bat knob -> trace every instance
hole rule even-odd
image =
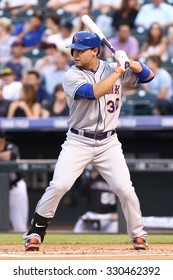
[[[129,67],[130,66],[130,62],[126,61],[125,64],[125,69]]]

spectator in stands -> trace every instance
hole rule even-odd
[[[23,232],[27,230],[28,224],[29,206],[28,199],[27,186],[22,174],[18,172],[9,172],[9,218],[12,228],[14,232]],[[1,131],[0,132],[0,161],[8,161],[10,160],[15,161],[19,159],[20,158],[20,154],[18,146],[11,142],[7,141],[5,134]]]
[[[20,82],[26,73],[28,71],[32,69],[32,60],[24,55],[23,48],[23,43],[21,42],[14,42],[11,47],[11,53],[12,57],[11,58],[5,65],[5,67],[13,69],[13,70],[15,74],[15,80]]]
[[[30,9],[33,9],[38,6],[38,0],[6,0],[1,0],[0,7],[2,9],[8,12],[11,12],[12,16],[14,17],[21,13]]]
[[[10,117],[25,117],[36,118],[41,117],[41,106],[37,101],[36,103],[37,97],[36,92],[33,86],[29,84],[24,84],[22,88],[20,100],[14,101],[10,104],[7,116]]]
[[[143,58],[145,60],[148,56],[152,55],[156,55],[160,56],[162,61],[167,61],[168,57],[167,44],[167,40],[163,33],[163,31],[162,27],[159,23],[155,22],[156,23],[151,24],[150,28],[148,29],[146,38],[141,47],[141,49],[139,54],[139,58]]]
[[[113,19],[111,15],[110,14],[110,6],[106,4],[105,5],[101,5],[100,10],[99,8],[100,14],[97,16],[96,17],[95,22],[96,24],[102,31],[107,38],[109,38],[113,36],[115,32],[115,28],[112,24]]]
[[[27,83],[33,86],[36,92],[36,97],[37,95],[36,101],[42,105],[47,104],[49,101],[49,97],[48,93],[45,88],[45,87],[41,82],[41,78],[39,72],[34,70],[30,70],[32,71],[27,72],[26,77],[26,79],[24,83]]]
[[[30,20],[24,23],[20,23],[16,24],[16,26],[12,34],[14,37],[16,41],[21,42],[23,43],[25,52],[30,52],[35,48],[39,48],[41,43],[42,37],[44,31],[43,20],[43,15],[41,11],[36,11],[30,18]]]
[[[57,53],[57,48],[55,44],[53,43],[49,43],[45,42],[41,44],[41,48],[44,50],[44,54],[42,58],[36,60],[34,67],[34,69],[40,73],[41,77],[45,74],[52,70],[56,68],[55,54]]]
[[[173,64],[173,27],[169,27],[167,34],[167,47],[168,55],[168,59],[172,61]]]
[[[8,109],[11,102],[10,101],[3,98],[3,89],[4,83],[0,78],[0,117],[7,117]]]
[[[80,232],[95,231],[108,232],[117,233],[118,229],[117,201],[116,196],[112,191],[110,187],[104,180],[96,170],[89,171],[87,170],[81,175],[81,183],[79,180],[79,188],[81,195],[86,196],[87,198],[87,212],[80,217],[74,227],[74,232]]]
[[[19,81],[15,81],[15,74],[11,68],[2,68],[4,69],[0,70],[0,77],[3,81],[4,82],[3,93],[3,98],[9,100],[13,101],[15,100],[19,100],[21,92],[22,87],[22,83]]]
[[[46,42],[49,37],[49,36],[57,34],[60,32],[60,16],[56,14],[49,14],[51,15],[47,15],[45,21],[45,30],[42,37],[42,42]]]
[[[11,19],[5,17],[1,17],[0,20],[0,66],[3,66],[11,57],[11,46],[15,40],[15,39],[11,34],[11,33],[13,29],[12,23]]]
[[[116,50],[120,49],[125,51],[127,55],[130,59],[136,59],[139,53],[139,45],[138,41],[135,37],[131,35],[131,33],[129,25],[123,23],[121,24],[120,24],[116,33],[114,37],[110,38],[109,40],[111,44],[115,49]],[[105,58],[107,59],[111,59],[112,57],[112,53],[108,47],[106,47],[105,50]]]
[[[115,10],[120,8],[122,3],[122,0],[93,0],[92,2],[92,6],[91,8],[95,11],[99,11],[102,6],[104,5],[104,6],[106,5],[109,10],[110,11],[114,10],[115,8]]]
[[[71,21],[66,19],[62,19],[60,23],[60,32],[56,34],[51,35],[47,38],[47,42],[56,44],[58,50],[65,52],[69,54],[69,58],[71,57],[70,52],[67,46],[71,43],[73,35],[73,25]]]
[[[43,76],[45,83],[45,87],[50,97],[50,101],[52,98],[52,96],[56,85],[62,82],[62,79],[65,73],[69,67],[69,61],[67,52],[59,51],[54,56],[56,64],[56,68],[46,73],[45,72]]]
[[[57,10],[61,9],[62,10],[71,14],[75,14],[80,10],[84,3],[85,4],[89,4],[87,3],[91,0],[65,0],[67,1],[61,0],[48,0],[46,7],[50,9]]]
[[[166,28],[170,26],[173,26],[173,7],[167,3],[163,3],[166,1],[160,0],[152,0],[151,3],[149,3],[142,5],[139,11],[135,20],[135,26],[144,28],[146,30],[150,27],[152,23],[157,22],[158,22],[161,24],[162,28]]]
[[[118,27],[122,22],[125,23],[130,26],[131,30],[132,29],[135,27],[134,22],[139,10],[140,6],[137,0],[123,0],[122,3],[121,7],[117,10],[115,10],[112,17],[113,17],[113,21],[112,24],[114,28],[118,29]]]
[[[161,60],[159,56],[152,55],[154,56],[149,56],[147,60],[147,65],[153,72],[155,76],[155,77],[152,81],[147,84],[143,84],[144,89],[148,92],[154,95],[156,99],[156,107],[159,115],[166,115],[173,114],[173,80],[169,72],[163,68],[161,66]]]
[[[55,87],[53,95],[53,99],[51,103],[46,106],[45,105],[43,110],[42,108],[42,116],[45,117],[50,117],[63,116],[67,116],[69,115],[69,111],[66,100],[65,94],[63,89],[62,84],[57,84]]]
[[[84,3],[80,9],[77,13],[75,17],[72,19],[73,29],[73,33],[75,33],[79,31],[85,31],[87,30],[88,32],[88,29],[84,23],[83,23],[81,19],[83,15],[89,15],[92,19],[92,14],[91,16],[89,1],[88,3]]]

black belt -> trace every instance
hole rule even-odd
[[[80,131],[74,128],[69,129],[71,130],[71,132],[79,135],[87,137],[93,139],[98,140],[102,140],[106,138],[115,134],[116,130],[114,130],[106,132],[99,134],[94,134],[83,131]]]

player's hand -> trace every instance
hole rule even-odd
[[[125,71],[125,69],[129,67],[130,65],[130,61],[126,53],[122,50],[119,50],[115,52],[115,58],[119,63],[122,69]]]
[[[119,62],[117,62],[117,67],[115,68],[115,72],[119,73],[120,75],[120,76],[125,72],[125,68],[123,66],[122,68]]]

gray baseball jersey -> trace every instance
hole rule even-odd
[[[114,130],[117,125],[117,120],[119,116],[121,107],[121,103],[122,87],[121,79],[127,84],[133,84],[137,83],[137,78],[130,68],[126,70],[122,78],[120,78],[116,81],[112,89],[105,95],[96,100],[90,101],[92,100],[85,99],[75,100],[74,97],[77,90],[80,86],[86,83],[94,84],[105,78],[113,72],[115,71],[116,63],[109,64],[105,61],[100,60],[98,69],[97,69],[96,73],[77,68],[76,66],[73,66],[65,73],[64,78],[63,85],[66,96],[67,102],[70,109],[70,113],[68,125],[77,129],[82,129],[86,131],[97,133]]]

